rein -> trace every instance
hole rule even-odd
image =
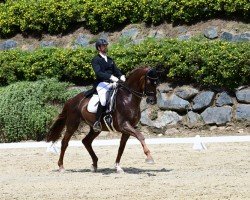
[[[142,98],[145,96],[150,96],[150,94],[154,94],[152,92],[148,92],[146,86],[145,84],[145,86],[144,91],[142,93],[134,90],[125,85],[124,83],[120,82],[119,81],[119,85],[127,90],[131,93],[135,95],[136,96],[141,99]],[[146,83],[146,79],[149,78],[151,80],[158,80],[158,78],[148,77],[150,76],[145,76],[145,83]]]
[[[139,92],[136,91],[130,88],[123,83],[119,82],[119,86],[123,87],[124,88],[129,91],[129,92],[133,94],[139,98],[143,98],[144,94],[145,95],[143,91],[143,93]]]

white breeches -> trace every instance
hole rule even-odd
[[[106,94],[111,87],[112,89],[112,83],[102,82],[100,82],[97,87],[97,89],[96,87],[97,91],[100,101],[101,105],[104,106],[106,105],[106,100],[107,96]]]

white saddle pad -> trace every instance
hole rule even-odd
[[[91,98],[87,106],[87,110],[92,113],[96,113],[97,111],[97,109],[99,101],[99,96],[95,94],[91,97]]]

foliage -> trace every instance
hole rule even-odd
[[[72,23],[76,22],[76,20],[81,18],[83,12],[82,8],[83,0],[70,0],[66,1],[62,0],[48,0],[44,1],[30,0],[7,0],[4,4],[0,4],[0,35],[5,36],[14,33],[18,31],[25,32],[31,31],[32,32],[40,33],[46,30],[50,33],[58,33],[64,31],[69,28]]]
[[[81,78],[82,81],[87,80],[93,78],[94,76],[92,69],[90,65],[94,50],[92,49],[78,49],[70,50],[72,49],[48,48],[41,48],[33,52],[23,51],[18,49],[9,51],[0,51],[0,85],[4,85],[12,83],[17,81],[24,80],[33,81],[45,78],[57,78],[63,80],[71,81],[77,78]]]
[[[237,16],[241,19],[249,20],[250,16],[250,7],[249,0],[182,0],[178,1],[174,0],[129,0],[125,1],[121,0],[70,0],[66,1],[62,0],[39,0],[6,0],[6,3],[0,3],[0,37],[4,37],[19,32],[28,32],[41,33],[45,31],[52,34],[64,32],[70,28],[74,23],[83,22],[92,32],[96,32],[104,30],[108,31],[126,23],[132,23],[143,22],[156,24],[166,20],[179,23],[182,22],[189,23],[197,20],[214,17],[219,15],[233,17]]]
[[[109,55],[113,58],[123,73],[127,73],[139,65],[146,65],[155,66],[161,63],[166,69],[166,77],[178,80],[179,79],[197,83],[206,86],[218,86],[230,88],[234,88],[240,85],[249,84],[250,76],[250,70],[249,66],[250,58],[250,43],[246,42],[233,42],[200,40],[196,39],[185,41],[179,41],[175,39],[170,39],[158,40],[150,38],[138,44],[134,44],[125,39],[119,43],[115,44],[110,47]],[[94,81],[94,73],[90,63],[95,54],[94,48],[63,49],[61,48],[42,48],[33,52],[14,50],[4,51],[0,52],[0,85],[5,85],[21,80],[32,81],[47,78],[55,77],[62,81],[68,81],[80,84],[85,84]]]
[[[5,87],[0,87],[0,142],[12,142],[24,140],[39,140],[43,139],[47,130],[49,125],[54,117],[58,114],[58,108],[53,104],[56,102],[65,102],[65,101],[80,91],[72,90],[68,91],[67,88],[70,85],[67,83],[60,83],[54,79],[45,79],[45,80],[34,82],[18,82]]]

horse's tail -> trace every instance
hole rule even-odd
[[[53,142],[57,141],[61,136],[61,133],[64,127],[65,127],[67,116],[67,107],[66,105],[68,104],[65,104],[63,109],[61,113],[58,116],[56,120],[52,125],[49,130],[47,134],[46,141],[48,142],[52,141]]]

